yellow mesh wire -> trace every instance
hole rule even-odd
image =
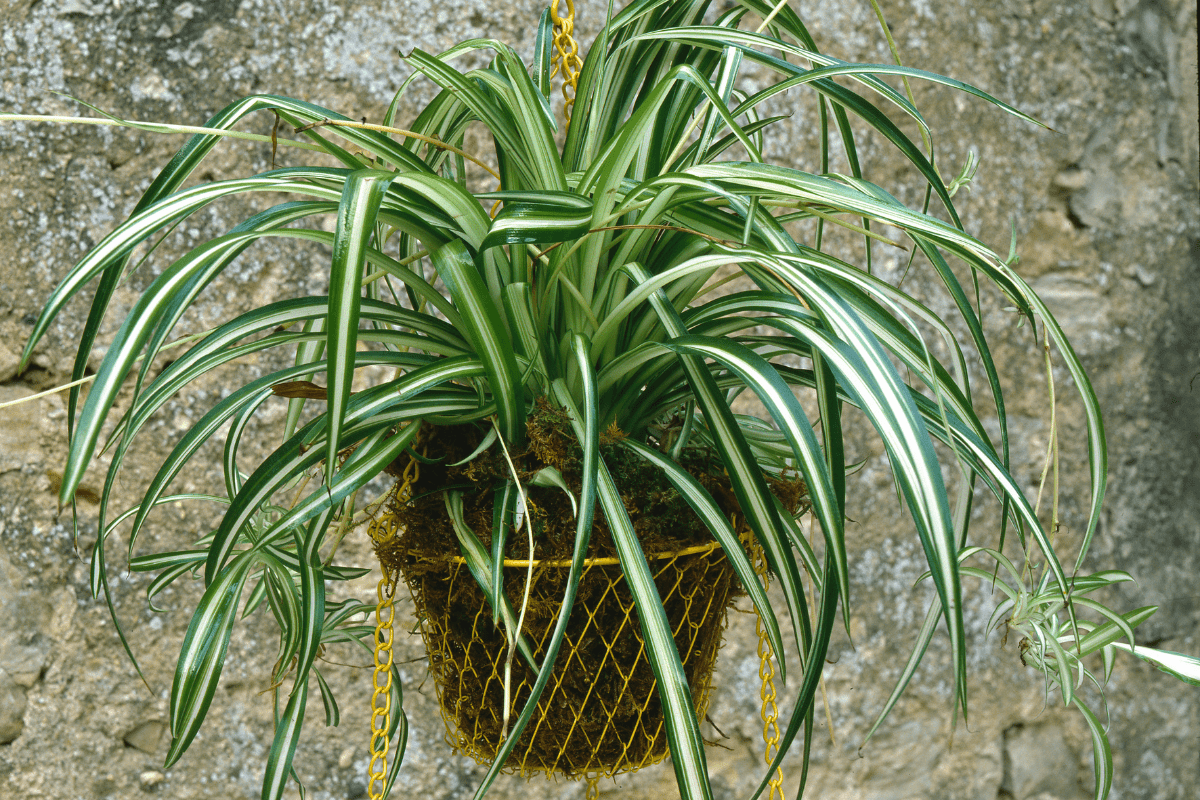
[[[523,733],[504,768],[522,774],[555,771],[568,775],[609,776],[657,763],[668,754],[664,716],[633,603],[616,559],[597,559],[586,564],[555,670],[538,704],[538,712]],[[415,601],[446,726],[448,743],[483,763],[493,760],[502,736],[506,639],[495,623],[481,591],[460,558],[411,553],[404,574]],[[716,545],[663,554],[651,561],[655,579],[691,689],[697,715],[703,719],[709,702],[712,670],[725,621],[725,611],[739,587],[722,550]],[[543,654],[552,632],[568,571],[559,561],[536,564],[524,631],[537,658]],[[537,674],[519,657],[513,665],[510,713],[514,718],[528,697]],[[524,585],[525,569],[507,569],[506,593],[519,598]]]

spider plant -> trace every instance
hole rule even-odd
[[[651,573],[599,446],[601,431],[617,426],[620,446],[657,467],[722,544],[764,626],[782,677],[800,685],[764,786],[801,731],[811,735],[813,702],[838,609],[850,620],[844,421],[849,408],[877,434],[928,564],[937,597],[896,694],[908,684],[936,629],[944,625],[952,657],[956,707],[967,713],[963,594],[964,556],[990,553],[1003,563],[1004,529],[976,543],[969,528],[973,491],[980,485],[997,498],[1021,548],[1042,554],[1037,590],[1013,589],[1013,604],[1068,612],[1066,628],[1051,613],[1014,615],[1012,625],[1037,639],[1035,664],[1065,691],[1086,652],[1127,640],[1145,612],[1122,616],[1089,601],[1109,622],[1094,630],[1074,617],[1081,600],[1077,572],[1096,527],[1105,485],[1106,454],[1100,410],[1080,361],[1044,303],[1006,261],[964,230],[929,145],[916,143],[904,130],[928,131],[920,111],[884,78],[940,83],[1028,121],[1026,115],[971,86],[910,67],[843,62],[821,53],[801,20],[786,4],[747,0],[720,11],[705,0],[637,0],[610,16],[584,63],[565,139],[551,110],[551,31],[543,14],[531,65],[498,40],[468,40],[437,56],[417,50],[404,57],[415,72],[376,126],[300,100],[261,94],[237,101],[209,120],[159,174],[131,215],[75,266],[48,299],[25,350],[25,359],[67,302],[89,285],[95,293],[72,376],[81,381],[116,289],[145,245],[204,207],[241,194],[262,194],[274,203],[170,263],[154,277],[116,333],[85,397],[76,385],[69,398],[70,446],[59,501],[69,504],[105,433],[112,456],[102,494],[92,574],[94,592],[106,591],[105,539],[127,522],[133,569],[159,572],[150,593],[191,572],[206,586],[182,646],[171,694],[169,766],[189,747],[209,708],[239,609],[264,603],[280,626],[278,719],[264,779],[264,797],[278,797],[287,781],[313,678],[329,693],[313,662],[323,642],[369,638],[356,602],[327,600],[330,585],[366,571],[330,564],[331,530],[352,518],[359,491],[411,447],[422,421],[445,426],[481,422],[494,430],[486,445],[519,450],[538,401],[566,410],[583,453],[571,577],[532,697],[478,790],[485,793],[531,715],[557,655],[596,515],[607,521],[636,604],[664,707],[675,774],[683,798],[711,797],[701,731]],[[1010,445],[1001,382],[973,297],[982,285],[997,290],[1054,347],[1077,387],[1087,420],[1090,514],[1074,571],[1064,567],[1032,506],[1008,470]],[[173,338],[182,317],[216,277],[256,243],[274,237],[305,242],[328,259],[329,295],[277,299],[198,335]],[[189,383],[232,361],[283,349],[292,365],[234,387],[174,444],[136,507],[116,513],[109,506],[125,456],[148,420]],[[175,477],[209,439],[224,436],[223,521],[191,549],[134,556],[139,536]],[[272,141],[294,153],[317,151],[326,160],[210,182],[188,183],[209,152],[254,112],[270,112],[297,133]],[[687,446],[709,447],[728,474],[740,514],[764,551],[784,603],[769,601],[733,526],[706,489],[677,464]],[[765,162],[762,143],[782,117],[768,111],[787,91],[812,93],[820,144],[812,173]],[[871,272],[871,247],[906,247],[935,272],[954,312],[947,318]],[[896,148],[924,183],[925,205],[913,209],[863,176],[855,144],[866,130]],[[246,474],[237,465],[248,423],[274,402],[288,406],[268,456]],[[768,488],[768,477],[801,475],[820,544],[814,551]],[[421,77],[439,89],[412,121],[396,119],[412,82]],[[834,225],[862,240],[858,256],[839,256],[827,246]],[[366,367],[386,367],[394,377],[355,393],[351,382]],[[483,126],[494,149],[487,155],[464,150],[471,126]],[[733,402],[752,395],[766,412],[762,420],[733,413]],[[764,89],[744,88],[747,67],[775,76]],[[490,52],[488,66],[460,72],[456,60]],[[158,373],[161,355],[178,342],[190,345]],[[968,381],[970,360],[987,379],[982,391]],[[731,276],[744,279],[738,292],[719,291]],[[325,388],[294,390],[321,373]],[[942,475],[946,464],[959,476],[952,491]],[[128,407],[105,431],[118,398]],[[836,146],[846,174],[831,171]],[[994,437],[981,420],[1000,420]]]

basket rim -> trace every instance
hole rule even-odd
[[[707,544],[693,546],[677,550],[665,551],[646,555],[647,560],[660,560],[707,553],[721,547],[720,541],[714,541]],[[504,559],[502,567],[524,568],[533,567],[566,568],[572,565],[572,559]],[[607,566],[620,564],[620,558],[611,556],[585,559],[583,566]],[[448,556],[443,559],[448,563],[464,564],[467,560],[461,556]],[[427,554],[410,551],[410,554],[430,560],[443,560],[441,559],[430,559]]]

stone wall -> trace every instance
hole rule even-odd
[[[1120,593],[1121,606],[1162,605],[1142,641],[1180,652],[1200,653],[1200,385],[1200,261],[1195,4],[1182,0],[1010,0],[997,2],[894,0],[883,4],[905,62],[968,80],[1047,123],[1055,132],[1038,129],[944,88],[916,85],[947,172],[973,148],[984,164],[960,208],[971,232],[1006,253],[1011,221],[1020,240],[1020,269],[1058,314],[1089,369],[1105,413],[1111,457],[1108,502],[1089,565],[1128,569],[1141,583]],[[110,542],[110,594],[145,675],[145,686],[125,657],[103,600],[93,600],[87,585],[96,506],[84,497],[79,547],[55,507],[53,484],[65,454],[66,411],[62,394],[0,409],[0,797],[256,797],[271,727],[267,677],[276,652],[271,628],[256,618],[234,639],[209,721],[184,760],[164,773],[166,696],[196,587],[182,585],[158,598],[162,614],[145,609],[146,578],[123,571],[125,540]],[[129,118],[197,124],[242,94],[267,92],[294,96],[378,120],[404,72],[396,51],[443,49],[465,36],[497,36],[529,53],[538,3],[291,0],[14,0],[0,7],[0,111],[67,115],[83,110],[60,92]],[[832,732],[819,711],[809,792],[826,800],[927,798],[1077,800],[1090,795],[1090,740],[1078,716],[1044,704],[1041,683],[1019,665],[1015,646],[979,636],[995,598],[973,586],[970,722],[952,730],[946,650],[937,642],[908,695],[860,755],[861,740],[900,671],[923,612],[919,547],[899,518],[882,453],[863,438],[852,516],[854,643],[836,641],[826,681]],[[72,263],[122,218],[181,139],[108,128],[0,123],[0,404],[66,382],[86,306],[76,302],[39,345],[32,369],[16,376],[16,359],[45,295]],[[1191,799],[1200,783],[1200,695],[1140,662],[1120,662],[1109,688],[1116,799]],[[762,766],[753,618],[734,614],[711,717],[725,738],[708,753],[717,798],[748,797]],[[329,663],[324,668],[342,703],[342,726],[324,729],[315,699],[296,770],[316,798],[364,796],[370,673]],[[483,772],[446,748],[418,637],[399,637],[411,734],[401,797],[466,798]],[[995,297],[984,304],[1010,394],[1017,478],[1034,492],[1049,431],[1041,363],[1027,328],[1015,328]],[[323,289],[320,259],[283,247],[259,247],[237,272],[208,290],[212,302],[186,321],[199,329],[236,307]],[[852,60],[888,60],[868,2],[805,1],[801,7],[826,51]],[[1063,532],[1077,542],[1087,503],[1080,414],[1065,374],[1056,374],[1064,451]],[[180,507],[161,514],[144,547],[186,543],[215,519],[207,508]],[[222,390],[219,375],[172,405],[147,440],[164,442],[195,420]],[[811,109],[801,108],[767,150],[772,157],[813,165]],[[601,787],[605,797],[673,796],[672,772],[662,766]],[[265,146],[230,143],[212,161],[211,176],[266,169],[271,155]],[[582,797],[581,785],[501,778],[498,797]],[[864,149],[868,176],[895,191],[915,180],[879,145]],[[187,222],[183,244],[228,227],[239,208],[228,204]],[[129,502],[161,451],[147,443],[117,490]],[[148,279],[136,272],[117,295],[110,320],[119,319]],[[601,4],[580,4],[580,27],[594,31]],[[985,505],[976,520],[979,537],[995,523],[996,509]],[[200,464],[180,488],[203,487],[212,475]],[[364,664],[362,654],[344,651],[329,659]],[[83,483],[94,494],[103,476],[97,469]],[[248,128],[268,133],[272,119],[262,116]],[[792,760],[786,786],[799,780]]]

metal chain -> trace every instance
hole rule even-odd
[[[377,586],[377,596],[373,687],[374,689],[371,704],[371,725],[369,779],[369,795],[372,800],[382,800],[386,785],[387,759],[391,718],[391,700],[393,653],[392,648],[394,634],[392,626],[394,618],[393,595],[395,583],[386,573]]]
[[[390,743],[392,678],[394,633],[393,626],[395,613],[393,604],[397,575],[385,569],[377,587],[373,688],[371,704],[371,726],[368,794],[371,800],[382,800],[386,790],[387,758]],[[412,486],[419,478],[419,461],[411,457],[391,500],[392,504],[405,504],[412,496]],[[377,542],[385,541],[394,535],[394,529],[385,523],[372,525],[371,534]]]
[[[760,660],[759,672],[761,681],[760,698],[762,702],[761,717],[764,723],[763,736],[766,747],[764,755],[765,762],[770,765],[778,751],[778,744],[781,737],[778,725],[778,710],[776,702],[777,693],[774,682],[775,671],[772,662],[772,650],[760,616],[756,621],[756,629],[758,637],[758,653]],[[757,540],[751,539],[751,546],[756,572],[765,590],[770,586],[765,555]],[[782,770],[778,768],[769,783],[770,787],[769,800],[782,800]]]
[[[559,0],[552,0],[549,11],[553,24],[553,47],[552,62],[554,66],[550,77],[562,73],[563,78],[562,93],[565,101],[564,110],[565,117],[569,125],[576,92],[579,73],[582,67],[582,61],[579,56],[579,46],[573,37],[574,19],[575,10],[573,0],[565,0],[567,11],[565,16],[560,17],[558,13]]]
[[[595,775],[585,776],[586,786],[586,800],[599,800],[599,792],[598,783],[600,778],[600,774],[593,774]]]

